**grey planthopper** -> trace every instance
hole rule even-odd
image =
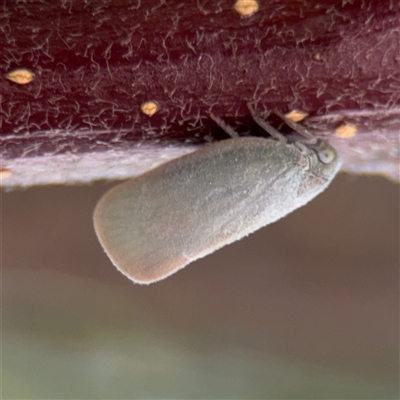
[[[324,141],[316,138],[302,126],[287,118],[279,112],[274,112],[298,134],[294,138],[288,139],[261,118],[248,103],[249,109],[254,119],[273,138],[240,137],[233,129],[211,113],[211,117],[232,137],[166,163],[112,189],[104,195],[97,205],[94,214],[95,231],[105,251],[118,270],[136,283],[149,284],[163,279],[183,268],[190,263],[267,225],[278,220],[311,200],[326,188],[339,170],[341,162],[334,148]]]

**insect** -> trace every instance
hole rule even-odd
[[[316,138],[302,126],[287,118],[278,111],[273,111],[297,133],[294,139],[287,138],[261,118],[248,103],[249,109],[254,119],[273,138],[251,137],[239,137],[232,127],[213,114],[211,116],[232,138],[215,143],[162,165],[112,189],[104,195],[97,205],[94,214],[95,231],[105,251],[113,263],[123,274],[136,283],[147,284],[161,280],[183,268],[188,264],[281,218],[310,201],[327,187],[338,171],[341,161],[334,148],[324,141]]]

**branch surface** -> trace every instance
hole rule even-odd
[[[274,107],[283,112],[297,110],[309,114],[303,123],[318,136],[328,139],[337,149],[344,161],[343,169],[356,172],[380,173],[399,180],[400,88],[400,5],[394,1],[278,1],[260,2],[258,11],[249,17],[240,16],[230,1],[122,1],[88,0],[64,2],[5,2],[0,17],[0,43],[3,53],[1,64],[1,184],[8,187],[52,183],[81,183],[103,178],[113,179],[133,176],[206,143],[227,138],[209,116],[211,111],[236,128],[240,134],[263,135],[251,118],[245,102],[251,102],[265,118]],[[31,81],[22,83],[10,80],[10,74],[17,70],[33,73]],[[152,116],[143,105],[149,101],[157,110]],[[278,120],[271,116],[269,120],[279,128]]]

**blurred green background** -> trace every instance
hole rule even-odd
[[[4,399],[236,398],[291,399],[399,399],[399,186],[379,177],[358,177],[340,174],[329,189],[311,203],[282,220],[193,264],[166,280],[147,287],[133,284],[113,267],[99,245],[92,226],[92,213],[96,203],[107,189],[115,185],[102,183],[83,187],[43,187],[2,193],[2,395]]]

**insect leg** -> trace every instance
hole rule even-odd
[[[316,141],[316,137],[303,126],[291,120],[284,115],[279,111],[275,109],[274,108],[274,113],[278,116],[291,128],[297,133],[302,136],[306,139],[311,143],[315,143]]]
[[[282,142],[287,142],[285,136],[281,134],[278,130],[273,127],[261,118],[252,107],[250,103],[247,103],[247,106],[255,122],[268,133],[275,139]]]
[[[238,137],[239,137],[238,133],[230,126],[224,122],[221,118],[217,116],[212,113],[210,113],[210,117],[228,134],[233,138]]]

